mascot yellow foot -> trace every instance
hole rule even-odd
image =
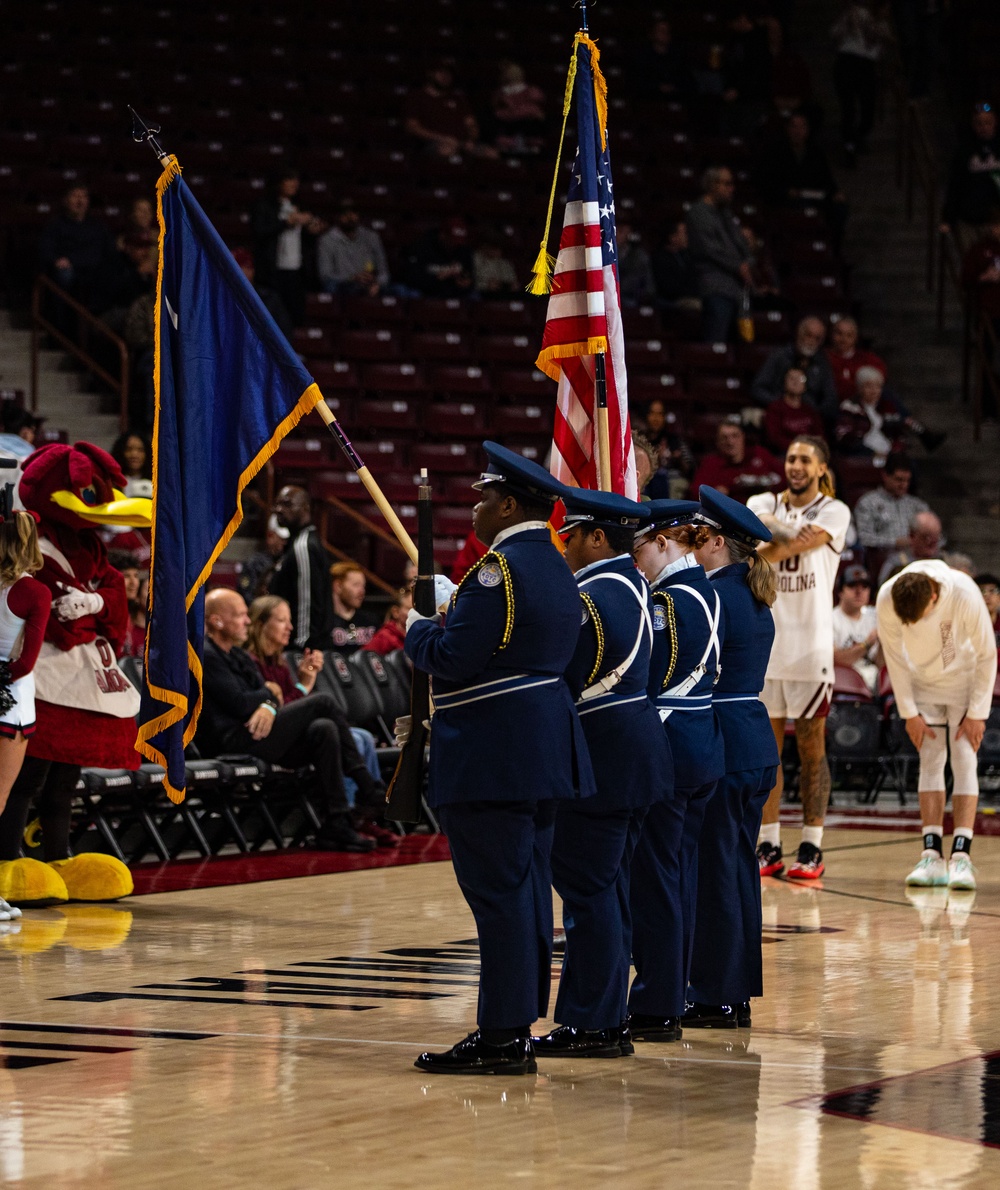
[[[86,852],[69,859],[51,862],[48,867],[53,870],[64,883],[68,899],[72,901],[96,902],[113,901],[132,893],[134,886],[130,871],[127,866],[113,856],[94,852]]]
[[[40,908],[65,902],[70,895],[62,875],[51,866],[32,859],[18,859],[0,864],[0,896],[11,904],[23,908]]]

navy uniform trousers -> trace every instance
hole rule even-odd
[[[688,994],[691,1001],[710,1005],[739,1004],[762,994],[761,938],[762,932],[760,877],[755,851],[764,805],[776,774],[777,751],[765,708],[759,700],[774,634],[771,610],[755,600],[746,582],[748,564],[738,563],[713,571],[709,580],[722,599],[727,625],[721,660],[721,676],[713,698],[725,745],[726,770],[709,801],[699,842],[697,915]]]
[[[566,680],[578,697],[577,704],[597,783],[597,795],[580,801],[564,801],[558,805],[552,859],[553,884],[562,901],[566,944],[554,1016],[557,1024],[586,1029],[615,1029],[625,1020],[630,969],[631,933],[629,898],[631,839],[637,832],[649,805],[670,794],[673,766],[667,741],[646,691],[652,643],[648,588],[630,556],[624,555],[587,566],[575,576],[587,603],[586,618]],[[600,682],[613,671],[620,672],[627,665],[619,680],[606,692]]]
[[[435,707],[430,747],[429,798],[449,839],[456,878],[476,921],[481,957],[478,1023],[485,1030],[524,1030],[547,1011],[553,933],[550,856],[556,802],[590,796],[596,787],[582,730],[564,674],[579,640],[581,620],[578,588],[544,525],[520,527],[479,562],[462,582],[443,626],[430,619],[416,621],[407,632],[404,649],[415,665],[432,676]]]
[[[651,807],[633,843],[635,853],[632,862],[632,952],[636,973],[628,1000],[630,1012],[660,1017],[679,1016],[684,1011],[697,908],[698,843],[706,810],[724,767],[723,741],[712,707],[712,692],[725,625],[715,594],[701,566],[688,565],[657,581],[653,592],[655,643],[649,683],[658,711],[668,712],[663,727],[672,749],[676,784],[672,796]],[[676,628],[676,658],[672,654],[668,607]]]

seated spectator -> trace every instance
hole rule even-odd
[[[642,244],[640,234],[626,221],[617,224],[618,270],[620,296],[623,307],[632,307],[651,303],[656,297],[655,285],[649,253]]]
[[[695,494],[704,483],[741,502],[758,493],[778,491],[784,484],[783,464],[762,446],[747,448],[745,432],[736,418],[721,421],[716,434],[716,450],[704,457],[692,480],[691,489]]]
[[[152,459],[149,445],[143,436],[133,431],[127,431],[119,436],[112,445],[109,452],[121,469],[126,481],[125,494],[131,496],[141,494],[135,490],[136,482],[141,481],[149,481],[152,477]]]
[[[682,219],[669,226],[665,242],[651,253],[651,263],[657,295],[660,301],[673,308],[700,309],[697,278],[688,242],[687,225]]]
[[[838,251],[847,218],[846,200],[833,175],[826,153],[818,139],[812,135],[808,117],[798,110],[787,118],[782,137],[772,141],[762,154],[756,177],[758,187],[768,203],[773,206],[798,207],[811,204],[820,206],[830,229],[834,250]]]
[[[374,636],[378,625],[372,615],[361,610],[366,596],[366,580],[364,571],[356,562],[344,561],[330,566],[333,612],[332,648],[347,656],[370,642]]]
[[[632,68],[628,76],[639,97],[649,100],[677,101],[682,102],[689,98],[693,89],[693,79],[684,51],[673,38],[670,22],[659,18],[652,24],[647,43],[641,47],[634,56]]]
[[[974,105],[969,132],[960,140],[953,154],[946,194],[941,215],[941,231],[954,231],[963,251],[972,242],[978,229],[989,221],[998,201],[996,179],[1000,174],[1000,141],[995,110],[991,104],[982,102]]]
[[[941,558],[942,526],[940,519],[930,510],[916,513],[911,522],[907,545],[887,558],[880,571],[878,578],[878,587],[887,580],[913,561],[922,561]]]
[[[270,315],[286,338],[290,338],[294,330],[292,319],[284,300],[278,290],[268,285],[257,282],[257,273],[253,253],[245,248],[233,249],[233,256]]]
[[[129,627],[118,655],[119,659],[128,656],[140,659],[144,658],[146,629],[146,600],[142,597],[143,575],[139,562],[134,554],[126,550],[110,549],[108,553],[109,564],[121,573],[123,577],[129,617]]]
[[[785,375],[782,397],[767,406],[764,424],[767,445],[773,450],[783,456],[791,443],[805,435],[823,437],[823,421],[817,409],[805,396],[808,381],[805,373],[797,368],[791,368]]]
[[[830,332],[831,345],[825,350],[830,362],[838,401],[853,400],[857,393],[856,374],[860,367],[874,367],[886,378],[888,370],[884,361],[875,353],[858,347],[859,333],[858,325],[853,317],[843,316],[833,323]]]
[[[473,268],[474,288],[483,296],[520,293],[522,287],[519,283],[514,264],[504,255],[501,241],[498,236],[488,235],[483,238],[473,254]]]
[[[873,695],[877,693],[880,669],[883,663],[882,653],[878,642],[877,619],[875,608],[871,606],[871,578],[865,567],[855,565],[845,568],[837,604],[833,612],[834,665],[852,668],[859,673]]]
[[[75,184],[68,188],[63,197],[61,211],[42,230],[39,241],[40,266],[62,288],[93,312],[98,313],[109,305],[118,278],[118,260],[113,237],[105,225],[89,214],[90,196],[87,186]]]
[[[749,242],[732,210],[734,183],[733,173],[727,166],[707,169],[702,180],[702,198],[691,206],[686,217],[687,236],[702,309],[702,339],[707,342],[726,342],[732,339],[738,310],[745,291],[753,287],[752,263],[753,255]]]
[[[881,473],[881,486],[862,495],[855,504],[854,518],[860,544],[865,548],[878,550],[905,549],[909,544],[910,527],[917,513],[929,511],[927,503],[909,492],[912,476],[912,463],[906,454],[894,452],[889,454]]]
[[[653,447],[644,435],[633,429],[632,438],[636,469],[636,476],[638,495],[639,500],[650,500],[647,490],[649,483],[654,477],[657,467],[657,457]]]
[[[141,244],[146,250],[155,273],[158,257],[159,229],[154,204],[149,198],[141,197],[133,201],[123,231],[118,238],[116,245],[121,252],[129,241],[135,244]]]
[[[983,228],[981,236],[967,249],[963,257],[962,280],[967,292],[974,296],[976,308],[985,313],[997,324],[1000,320],[1000,207],[993,207]]]
[[[839,453],[851,455],[870,455],[877,459],[884,459],[892,451],[902,449],[904,435],[908,432],[916,436],[928,452],[936,450],[947,437],[945,432],[928,430],[921,422],[909,415],[894,396],[884,391],[885,380],[883,374],[875,367],[862,367],[856,372],[857,398],[842,402],[835,427],[835,439]]]
[[[245,753],[295,769],[312,763],[327,817],[314,844],[321,849],[367,853],[375,848],[375,840],[359,834],[353,827],[344,782],[344,762],[352,766],[352,775],[362,775],[368,789],[367,808],[374,813],[384,808],[384,794],[364,769],[345,720],[332,696],[315,693],[282,706],[278,682],[266,681],[252,656],[242,647],[247,639],[250,620],[245,602],[237,592],[218,587],[208,593],[205,603],[206,637],[204,655],[203,704],[196,742],[204,754]]]
[[[544,144],[545,124],[545,94],[543,90],[526,82],[524,69],[514,62],[502,62],[499,71],[500,86],[492,95],[492,111],[497,130],[496,147],[503,153],[537,152]]]
[[[776,348],[765,361],[752,382],[752,395],[759,404],[766,406],[783,396],[784,379],[789,369],[798,369],[805,374],[808,382],[803,396],[818,408],[825,422],[831,422],[836,418],[838,405],[829,357],[821,350],[826,336],[826,328],[819,318],[812,316],[801,319],[797,327],[794,343]]]
[[[463,152],[485,157],[496,157],[496,150],[481,142],[478,122],[464,93],[455,86],[451,66],[442,62],[427,70],[422,88],[411,91],[405,102],[403,113],[405,131],[422,143],[429,152],[446,157]]]
[[[975,564],[970,555],[961,552],[953,551],[942,553],[941,558],[951,569],[959,571],[971,578],[974,578],[976,570]]]
[[[822,109],[814,102],[810,74],[805,60],[800,53],[787,43],[783,24],[777,17],[769,15],[763,18],[771,62],[771,97],[774,108],[781,117],[787,117],[794,113],[804,113],[815,122],[820,123],[822,119]]]
[[[669,498],[683,498],[695,469],[695,459],[688,443],[677,430],[674,415],[668,415],[664,401],[655,399],[647,405],[645,417],[645,438],[655,453],[656,463],[650,485],[657,494],[649,493],[650,499]]]
[[[451,578],[455,583],[459,583],[475,563],[487,553],[487,549],[476,536],[471,529],[453,564]]]
[[[368,642],[362,646],[363,650],[375,652],[383,656],[403,647],[407,615],[413,606],[413,597],[410,589],[399,591],[387,610],[383,623]]]
[[[386,256],[380,236],[370,228],[362,226],[355,203],[350,199],[343,199],[334,227],[324,232],[317,242],[317,266],[320,283],[326,292],[356,294],[375,296],[388,286],[390,278]]]
[[[1000,578],[991,573],[981,572],[974,578],[981,591],[993,626],[998,650],[1000,650]]]
[[[10,401],[5,401],[0,408],[0,453],[20,459],[25,458],[35,450],[35,441],[37,433],[45,419],[34,415]]]
[[[468,296],[474,289],[474,268],[467,224],[461,217],[452,217],[439,228],[428,231],[404,255],[405,283],[422,296],[438,298],[450,298]]]
[[[254,553],[243,565],[239,575],[237,586],[244,599],[251,603],[258,597],[269,593],[269,585],[277,560],[281,557],[290,536],[289,529],[279,524],[276,514],[271,513],[268,519],[265,534],[264,548]]]

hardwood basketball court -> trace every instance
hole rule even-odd
[[[764,888],[766,999],[756,1002],[750,1031],[688,1031],[680,1044],[638,1046],[634,1059],[541,1063],[536,1078],[430,1077],[411,1066],[418,1051],[450,1045],[474,1025],[477,963],[472,921],[446,862],[147,894],[116,905],[32,911],[0,936],[0,1184],[26,1187],[303,1190],[314,1187],[745,1187],[749,1190],[926,1187],[942,1190],[1000,1186],[1000,837],[979,837],[973,851],[981,885],[977,894],[907,893],[902,882],[919,850],[919,837],[894,831],[839,829],[827,833],[823,887],[805,888],[769,879]]]

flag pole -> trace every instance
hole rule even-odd
[[[362,483],[395,535],[402,549],[416,566],[419,559],[416,546],[375,479],[357,453],[344,429],[325,399],[321,397],[314,407],[347,458]],[[164,150],[156,138],[161,130],[159,126],[148,126],[129,104],[128,108],[132,118],[132,137],[135,142],[148,144],[161,164],[165,166],[171,156]]]

